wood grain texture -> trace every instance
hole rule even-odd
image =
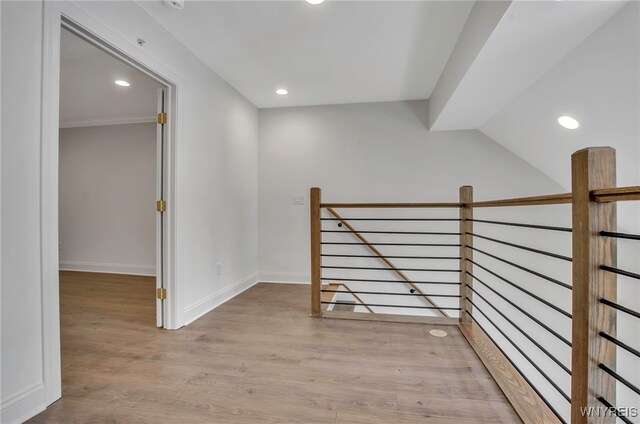
[[[429,203],[322,203],[321,208],[428,208],[456,208],[460,207],[460,203],[443,202],[439,203],[435,202]]]
[[[412,281],[405,273],[400,270],[372,244],[347,221],[337,212],[332,208],[328,207],[327,210],[332,215],[349,230],[351,234],[357,238],[377,256],[380,260],[405,281],[406,281],[408,285],[421,295],[423,299],[436,308],[437,311],[445,317],[449,316],[445,310],[439,309],[438,304],[428,296],[416,285]]]
[[[473,213],[473,208],[467,205],[473,202],[473,188],[470,186],[462,186],[459,190],[460,203],[466,205],[460,208],[460,221],[459,225],[460,239],[460,314],[459,322],[471,323],[471,317],[463,311],[467,310],[472,314],[472,305],[467,301],[466,297],[472,298],[473,294],[469,288],[473,286],[473,281],[471,277],[468,273],[473,273],[473,265],[469,260],[473,260],[473,252],[469,247],[473,246]]]
[[[188,423],[198,424],[357,423],[512,424],[519,421],[514,411],[456,328],[409,324],[308,318],[308,287],[291,284],[258,284],[181,330],[169,331],[154,328],[154,282],[152,278],[63,272],[60,279],[62,339],[63,398],[28,422],[52,424],[165,424]],[[432,327],[449,331],[447,338],[434,338],[427,333]]]
[[[572,193],[562,193],[560,194],[555,194],[538,196],[515,198],[488,201],[472,202],[467,205],[468,206],[476,208],[481,207],[502,207],[546,205],[561,204],[567,204],[572,202]]]
[[[321,268],[322,264],[321,249],[322,234],[321,231],[321,210],[320,206],[321,200],[321,192],[320,188],[310,188],[310,240],[311,244],[310,248],[311,256],[311,284],[310,288],[311,292],[311,316],[318,317],[322,316],[321,299]]]
[[[591,191],[613,188],[616,184],[615,157],[615,148],[588,148],[572,154],[572,180],[573,202],[572,210],[573,230],[572,351],[572,413],[571,424],[615,423],[615,417],[585,417],[580,410],[588,406],[601,407],[597,397],[602,396],[615,406],[615,379],[598,369],[598,364],[602,363],[616,370],[616,347],[598,335],[601,330],[616,337],[616,311],[598,302],[603,298],[617,302],[616,275],[599,269],[602,264],[616,267],[616,239],[612,237],[600,237],[600,231],[616,232],[616,205],[612,203],[598,203],[592,200]]]
[[[518,206],[553,205],[554,204],[568,204],[572,202],[572,193],[560,193],[556,194],[503,199],[484,201],[471,202],[465,205],[470,207],[495,207]],[[458,208],[464,205],[462,202],[457,203],[449,202],[450,203],[443,202],[439,203],[322,203],[321,208]]]
[[[527,424],[561,424],[560,421],[522,376],[501,352],[478,325],[473,323],[460,323],[459,328],[505,395],[522,421]]]
[[[630,186],[628,187],[609,188],[592,190],[591,194],[594,201],[600,203],[621,201],[640,200],[640,186]]]

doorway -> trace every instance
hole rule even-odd
[[[176,190],[175,155],[175,140],[181,132],[178,115],[178,93],[184,77],[154,55],[147,53],[134,39],[126,39],[70,2],[44,2],[44,41],[42,62],[43,76],[42,84],[41,159],[41,187],[40,204],[43,325],[42,329],[43,347],[43,375],[45,404],[50,404],[61,397],[60,305],[59,264],[59,225],[58,218],[59,184],[59,115],[60,51],[62,30],[66,29],[110,55],[151,77],[164,87],[164,112],[168,114],[163,126],[162,175],[162,200],[166,200],[166,208],[157,224],[162,227],[162,260],[156,262],[161,264],[162,288],[166,290],[166,298],[157,304],[155,309],[162,309],[163,327],[167,329],[178,329],[183,325],[181,292],[177,273],[175,202]]]
[[[58,362],[45,362],[46,371],[61,379],[57,389],[53,379],[47,388],[49,403],[59,398],[61,385],[73,392],[79,376],[92,372],[94,365],[106,360],[113,361],[126,353],[132,342],[158,333],[155,327],[166,328],[167,282],[165,277],[167,248],[166,194],[171,185],[167,173],[169,85],[136,67],[74,24],[63,19],[59,39],[59,119],[57,123],[56,185],[51,187],[58,196],[56,222],[58,251],[56,299],[59,305]]]
[[[137,281],[137,285],[154,286],[148,301],[155,303],[155,326],[164,327],[164,301],[166,297],[163,268],[164,256],[163,215],[166,210],[164,187],[166,103],[166,86],[142,71],[121,60],[117,55],[93,43],[70,25],[63,25],[60,36],[59,179],[59,254],[62,285],[79,279],[88,284],[102,284],[102,288],[119,275],[121,280]],[[103,274],[109,274],[115,278],[105,279]],[[80,292],[72,289],[71,294]]]

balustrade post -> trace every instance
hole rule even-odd
[[[461,204],[459,217],[460,217],[459,229],[460,235],[460,297],[460,323],[471,323],[471,317],[465,313],[465,309],[471,313],[472,305],[466,299],[466,297],[472,298],[472,292],[467,288],[473,286],[473,280],[469,273],[473,273],[473,264],[469,261],[473,259],[473,251],[467,247],[473,246],[473,236],[470,234],[473,233],[473,208],[467,205],[473,201],[473,186],[462,186],[459,190],[459,200]]]
[[[311,317],[322,317],[321,302],[321,211],[321,192],[320,188],[315,187],[310,189],[310,213],[311,267]]]
[[[616,266],[616,238],[599,236],[601,231],[617,231],[616,203],[597,203],[592,198],[590,191],[616,187],[615,149],[607,147],[581,149],[572,155],[572,190],[573,256],[572,351],[571,424],[615,423],[615,416],[600,414],[585,415],[585,409],[591,407],[600,408],[604,406],[597,398],[601,396],[615,405],[616,381],[597,367],[601,363],[612,369],[616,370],[616,347],[598,334],[603,331],[611,335],[616,336],[616,310],[602,304],[599,299],[617,300],[616,275],[599,269],[601,264]]]

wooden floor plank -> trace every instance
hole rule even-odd
[[[152,278],[71,272],[62,272],[60,288],[63,383],[63,397],[29,423],[155,423],[261,423],[343,423],[515,423],[519,420],[500,391],[457,329],[431,325],[308,318],[308,286],[260,283],[178,332],[155,329],[154,282]],[[443,328],[451,335],[442,339],[429,336],[428,329]]]

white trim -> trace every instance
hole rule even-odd
[[[42,342],[43,346],[42,355],[44,394],[43,408],[62,397],[61,378],[59,296],[59,279],[58,264],[59,260],[58,215],[58,164],[59,102],[60,46],[61,29],[59,3],[43,2],[42,69],[41,89],[42,93],[41,121],[40,220],[41,243],[40,247],[41,261]]]
[[[136,116],[132,117],[113,117],[99,118],[75,120],[61,121],[58,128],[67,128],[90,127],[97,126],[120,125],[144,123],[155,123],[157,118],[156,116]]]
[[[151,276],[155,276],[156,272],[156,267],[152,265],[138,265],[126,264],[104,263],[69,261],[60,261],[59,268],[62,271],[74,271],[85,272],[106,273],[132,275]]]
[[[31,385],[8,397],[0,402],[0,415],[2,422],[7,424],[22,423],[41,412],[45,409],[45,387],[42,381],[37,381]]]
[[[231,285],[226,287],[187,307],[184,312],[185,320],[185,325],[189,324],[248,289],[254,286],[258,281],[257,274],[254,273]]]
[[[311,275],[307,273],[274,272],[260,272],[258,280],[265,283],[277,283],[300,284],[310,284]]]

